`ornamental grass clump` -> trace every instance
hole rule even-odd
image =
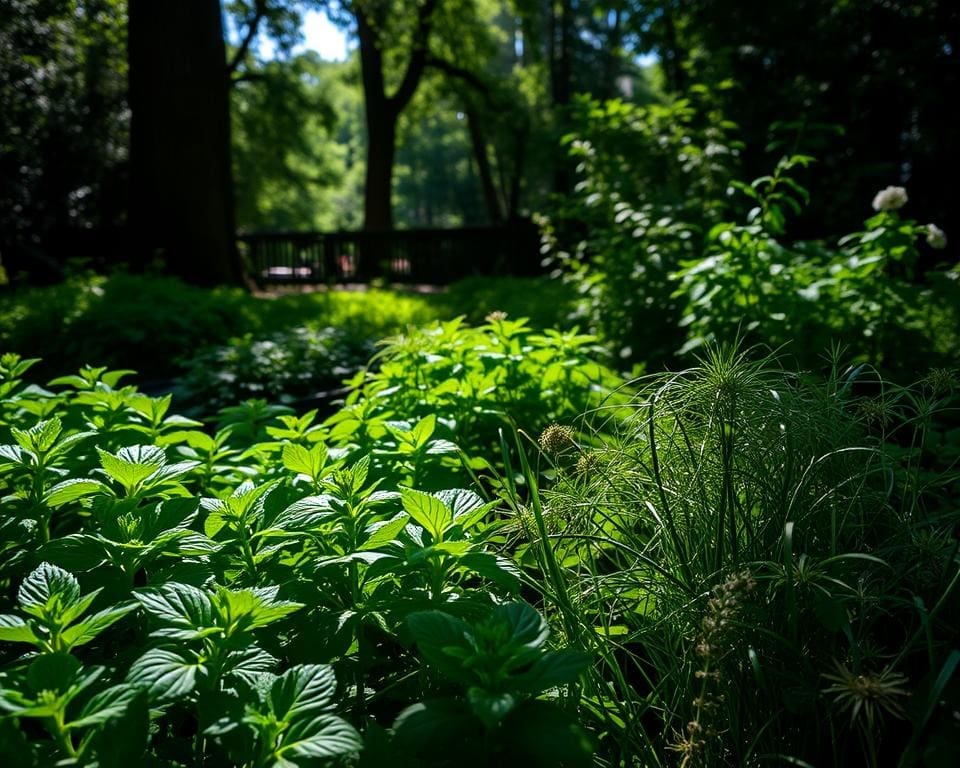
[[[872,766],[913,755],[950,738],[951,679],[960,662],[955,646],[960,568],[955,530],[960,523],[956,395],[951,372],[933,372],[915,385],[897,388],[864,366],[847,369],[835,362],[827,378],[785,370],[774,357],[714,347],[692,369],[639,380],[628,417],[621,406],[593,411],[584,421],[583,450],[552,462],[553,478],[536,487],[540,509],[579,509],[581,522],[534,542],[543,566],[541,588],[548,615],[573,639],[593,638],[598,664],[584,695],[584,707],[599,724],[607,753],[638,756],[642,765],[751,765],[785,760],[794,764]],[[837,679],[839,661],[861,685]],[[858,690],[864,698],[850,724]]]

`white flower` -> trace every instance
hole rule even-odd
[[[872,206],[876,211],[890,211],[898,209],[904,206],[908,200],[908,196],[905,188],[897,186],[889,186],[878,192],[873,199]]]
[[[944,231],[935,224],[931,223],[926,225],[926,239],[928,244],[934,249],[939,250],[946,248],[947,243],[947,239]]]

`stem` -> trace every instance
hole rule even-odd
[[[60,749],[64,752],[71,758],[77,758],[78,754],[73,744],[71,736],[64,726],[64,711],[61,709],[57,711],[54,717],[50,718],[53,726],[53,735]]]

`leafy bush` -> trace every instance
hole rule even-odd
[[[798,214],[808,199],[807,191],[790,176],[793,169],[813,162],[811,158],[799,156],[781,159],[772,175],[759,178],[750,185],[735,183],[753,206],[744,225],[723,222],[710,229],[703,256],[681,262],[682,268],[670,277],[678,282],[674,296],[684,303],[682,324],[687,328],[688,340],[680,352],[686,352],[712,340],[730,340],[739,334],[776,346],[794,342],[788,350],[809,365],[813,354],[841,338],[853,354],[903,370],[912,370],[934,361],[923,307],[944,305],[942,312],[958,321],[948,297],[959,298],[955,286],[942,280],[935,294],[933,284],[918,283],[919,241],[925,240],[940,248],[946,243],[938,227],[902,217],[898,209],[907,200],[904,190],[895,187],[897,207],[880,207],[865,223],[865,230],[843,237],[835,249],[816,242],[784,243],[788,213]]]
[[[657,763],[668,748],[677,750],[682,765],[748,765],[767,760],[811,765],[952,764],[957,758],[957,724],[948,716],[960,700],[958,629],[960,563],[956,533],[960,518],[960,434],[957,430],[958,387],[955,372],[936,370],[911,388],[896,388],[861,367],[837,373],[825,384],[788,373],[772,362],[714,350],[696,368],[639,382],[632,420],[597,425],[617,436],[602,439],[597,449],[568,444],[558,452],[544,453],[557,479],[517,510],[504,542],[539,576],[550,617],[585,648],[593,637],[600,663],[585,692],[599,727],[611,740],[601,750],[641,756],[640,762]]]
[[[187,371],[177,382],[176,394],[178,402],[188,413],[209,414],[245,399],[263,397],[282,404],[289,404],[321,392],[340,388],[343,381],[363,367],[375,350],[373,342],[365,338],[356,339],[337,328],[303,326],[257,339],[249,334],[226,345],[208,348],[185,363]]]
[[[496,278],[467,278],[451,285],[446,292],[437,296],[437,301],[444,309],[446,318],[462,316],[471,324],[480,325],[491,312],[503,312],[512,317],[524,317],[535,330],[551,328],[561,329],[570,326],[569,318],[577,295],[571,285],[548,277],[530,278],[500,277]]]
[[[545,226],[546,240],[561,274],[580,296],[573,316],[627,359],[658,366],[682,357],[707,341],[732,341],[739,336],[778,347],[786,343],[804,366],[816,363],[819,351],[839,342],[850,346],[852,354],[910,376],[930,363],[945,364],[956,358],[959,296],[956,270],[938,274],[934,250],[947,245],[941,228],[901,216],[907,192],[893,187],[879,194],[863,230],[842,238],[837,245],[788,238],[788,217],[802,214],[810,202],[808,192],[794,177],[814,160],[800,155],[780,159],[773,172],[748,184],[735,180],[740,146],[734,138],[735,126],[725,120],[705,93],[693,88],[691,98],[668,105],[641,106],[583,100],[577,106],[570,146],[580,177],[574,195],[556,206]],[[747,203],[746,224],[737,221],[741,200]]]
[[[408,324],[426,323],[438,317],[437,300],[429,296],[377,290],[361,292],[336,291],[280,295],[275,297],[254,297],[239,289],[206,290],[189,286],[173,278],[116,274],[108,278],[84,273],[52,287],[21,289],[0,297],[0,346],[15,352],[43,357],[47,374],[78,368],[92,359],[110,367],[133,368],[147,378],[171,378],[179,374],[188,358],[209,345],[220,345],[249,334],[261,337],[309,324],[316,327],[331,326],[358,340],[376,339],[403,329]]]
[[[736,128],[718,112],[705,88],[693,87],[687,100],[642,106],[615,100],[600,102],[582,98],[576,102],[571,120],[576,127],[568,141],[580,178],[573,195],[557,203],[545,225],[547,242],[561,274],[575,289],[579,298],[573,318],[604,339],[626,359],[656,364],[669,358],[683,340],[677,326],[681,317],[669,276],[682,260],[697,256],[702,232],[719,221],[726,208],[725,190],[734,173],[740,148],[733,136]]]
[[[88,274],[74,276],[63,283],[45,288],[29,288],[10,293],[0,300],[0,346],[15,352],[46,357],[50,365],[46,373],[75,369],[93,359],[112,367],[134,367],[146,377],[169,376],[179,358],[188,350],[243,333],[250,321],[248,302],[240,291],[222,290],[208,291],[186,285],[172,278],[134,276],[119,274],[108,278]]]
[[[412,652],[415,638],[429,667],[449,670],[416,627],[436,615],[470,623],[477,638],[488,632],[496,656],[503,618],[520,618],[507,663],[534,663],[529,674],[483,679],[491,693],[522,693],[510,722],[535,724],[541,737],[571,739],[576,728],[570,717],[535,698],[542,690],[576,680],[583,657],[544,652],[542,621],[530,608],[494,606],[519,590],[517,568],[486,544],[499,525],[489,517],[493,506],[465,488],[428,493],[410,487],[409,472],[326,442],[314,414],[263,419],[262,432],[241,429],[244,420],[210,435],[197,423],[168,412],[171,398],[150,398],[120,383],[124,373],[88,368],[39,388],[23,381],[34,361],[7,354],[0,359],[0,477],[7,511],[0,522],[0,612],[0,750],[13,765],[129,765],[141,760],[163,765],[309,765],[355,754],[366,746],[357,729],[377,745],[386,737],[374,721],[390,722],[411,702],[433,700],[440,686]],[[436,463],[428,477],[432,486],[444,486],[444,467]],[[575,764],[589,759],[589,747],[581,738]]]
[[[351,383],[354,388],[344,407],[327,421],[332,441],[347,441],[389,466],[399,456],[425,458],[430,451],[427,439],[440,437],[448,442],[432,450],[454,453],[450,440],[470,457],[473,470],[491,467],[490,457],[499,455],[499,430],[519,428],[535,434],[555,420],[569,419],[600,403],[622,381],[613,371],[596,361],[604,355],[593,336],[550,330],[535,334],[524,319],[510,320],[501,313],[491,313],[486,324],[472,329],[460,319],[432,324],[388,340],[375,359],[376,369],[358,374]],[[421,473],[415,471],[415,485],[425,481]]]

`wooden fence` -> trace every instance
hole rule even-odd
[[[528,276],[542,273],[538,230],[529,220],[523,220],[499,227],[470,227],[455,229],[424,229],[375,232],[368,231],[323,233],[317,232],[283,232],[243,234],[238,239],[242,256],[251,276],[260,284],[314,283],[324,284],[365,283],[377,279],[392,283],[444,285],[466,277],[503,275]]]

